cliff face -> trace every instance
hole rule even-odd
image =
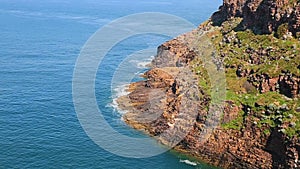
[[[299,2],[294,1],[240,0],[224,0],[224,4],[217,13],[215,13],[209,21],[200,25],[198,29],[180,36],[159,46],[157,55],[152,62],[152,69],[144,74],[145,80],[131,84],[129,88],[130,94],[118,100],[120,107],[129,111],[123,117],[126,123],[136,129],[142,130],[167,145],[174,140],[168,140],[169,136],[176,136],[176,133],[189,132],[176,144],[175,149],[194,156],[212,165],[227,168],[300,168],[300,40],[295,37],[299,31]],[[203,133],[206,129],[210,114],[209,110],[212,100],[212,89],[211,76],[206,69],[205,57],[211,59],[217,71],[224,71],[226,78],[226,99],[224,103],[224,109],[218,125],[203,142]],[[282,36],[278,36],[286,25],[287,27]],[[288,36],[290,31],[294,36]],[[166,137],[161,137],[163,132]]]
[[[254,32],[261,34],[262,33],[272,33],[273,31],[277,31],[280,25],[287,24],[287,30],[291,32],[294,36],[298,36],[296,34],[300,29],[300,6],[299,1],[295,0],[224,0],[223,6],[221,6],[219,11],[212,16],[212,20],[217,24],[219,24],[225,21],[235,17],[242,17],[243,21],[241,26],[244,28],[250,28],[254,30]]]

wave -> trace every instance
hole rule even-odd
[[[146,68],[150,66],[148,65],[152,62],[139,62],[137,65],[137,67],[143,69],[141,68]]]
[[[114,89],[113,89],[115,93],[115,97],[118,97],[116,98],[127,95],[130,93],[126,90],[129,86],[129,84],[123,84],[119,86],[118,86]]]
[[[154,56],[150,56],[150,57],[142,61],[138,60],[131,60],[130,62],[135,64],[135,65],[138,69],[142,69],[149,68],[149,66],[154,58]]]
[[[112,104],[111,102],[108,106],[112,107],[114,110],[114,111],[119,113],[120,114],[125,114],[128,112],[125,110],[123,110],[119,108],[117,101],[118,98],[124,96],[128,95],[129,93],[129,92],[125,90],[128,89],[129,84],[123,84],[113,89]]]
[[[183,163],[193,166],[197,166],[197,164],[198,163],[194,162],[188,160],[184,160],[180,159],[180,162]]]
[[[129,85],[133,79],[139,79],[141,75],[145,72],[145,69],[149,68],[149,64],[150,64],[154,57],[154,56],[147,57],[143,56],[145,58],[133,59],[129,58],[129,59],[122,63],[120,70],[123,70],[118,72],[113,77],[117,80],[112,82],[112,101],[108,106],[113,107],[114,113],[118,112],[117,113],[122,115],[127,113],[127,111],[120,109],[117,100],[120,97],[128,95],[130,93],[125,89],[128,89]]]

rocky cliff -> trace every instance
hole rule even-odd
[[[174,149],[192,155],[209,164],[224,168],[300,168],[300,103],[299,99],[300,85],[300,41],[297,36],[299,32],[299,2],[291,0],[276,1],[266,0],[224,0],[223,6],[214,14],[210,20],[200,25],[198,29],[180,36],[161,45],[155,58],[152,62],[152,69],[144,74],[145,80],[130,85],[129,89],[130,94],[118,99],[121,108],[128,110],[124,117],[125,122],[134,128],[142,130],[168,146],[170,142],[178,141]],[[218,88],[214,92],[214,78],[210,71],[215,68],[215,73],[224,72],[226,97],[223,103],[222,112],[208,110],[214,102],[214,95],[222,90]],[[180,137],[185,131],[189,131],[179,140],[167,139],[176,136]],[[204,60],[208,59],[212,61],[212,68],[208,67],[209,63]],[[215,127],[209,126],[212,122],[218,123]],[[206,131],[209,127],[213,129],[208,135]],[[212,116],[211,112],[218,112]]]
[[[252,29],[255,33],[259,33],[259,34],[276,32],[280,26],[284,25],[287,31],[289,31],[295,36],[300,36],[296,33],[300,31],[300,5],[298,0],[225,0],[219,11],[215,13],[212,17],[212,19],[215,24],[219,24],[227,20],[229,20],[235,17],[242,17],[243,21],[240,25],[242,29],[248,28]]]

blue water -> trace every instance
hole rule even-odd
[[[83,168],[150,169],[154,168],[165,169],[210,168],[204,165],[191,166],[179,161],[187,158],[174,153],[168,152],[151,158],[139,159],[125,158],[110,153],[97,146],[86,134],[80,125],[75,112],[72,100],[72,77],[75,64],[81,49],[90,36],[102,26],[120,17],[130,14],[141,12],[164,12],[182,17],[196,25],[206,20],[221,4],[221,0],[192,0],[188,1],[170,0],[89,0],[82,1],[76,0],[46,0],[42,1],[34,0],[0,0],[0,168]],[[114,98],[118,93],[110,88],[111,79],[114,71],[122,58],[136,51],[149,47],[155,47],[167,40],[169,38],[155,35],[144,35],[128,39],[119,44],[109,52],[107,56],[117,56],[121,59],[110,59],[113,57],[107,57],[100,66],[108,68],[99,70],[96,81],[96,95],[99,107],[103,112],[108,122],[117,130],[133,137],[139,134],[124,124],[121,120],[121,115],[111,106]]]

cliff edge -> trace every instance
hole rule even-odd
[[[224,168],[300,168],[300,38],[300,2],[296,0],[225,0],[218,12],[214,13],[210,20],[202,24],[195,30],[180,36],[159,46],[157,55],[152,62],[152,68],[144,74],[145,81],[137,82],[130,85],[128,90],[130,95],[119,98],[118,102],[120,107],[129,111],[123,117],[126,123],[136,129],[142,130],[155,137],[166,131],[180,132],[188,129],[188,134],[176,145],[175,149],[194,156],[209,164]],[[223,71],[226,79],[226,97],[220,119],[217,126],[204,142],[202,134],[206,127],[209,114],[209,109],[213,99],[212,80],[203,59],[207,57],[211,59],[217,71]],[[169,140],[158,138],[162,143],[167,144]]]

